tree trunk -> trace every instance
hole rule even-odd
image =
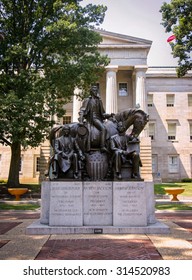
[[[9,187],[16,188],[14,187],[19,187],[20,183],[19,182],[19,176],[20,164],[21,150],[21,146],[19,142],[13,142],[11,146],[11,160],[10,164],[9,175],[7,185]]]

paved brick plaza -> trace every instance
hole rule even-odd
[[[0,211],[0,260],[20,259],[58,260],[152,260],[175,259],[188,259],[192,260],[192,211],[164,211],[157,211],[156,218],[170,226],[171,234],[126,234],[108,235],[104,234],[84,235],[43,235],[32,236],[24,234],[26,227],[31,224],[34,220],[38,219],[40,215],[40,211]]]

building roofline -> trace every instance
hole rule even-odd
[[[176,70],[177,68],[177,66],[149,66],[147,71],[146,73],[147,77],[163,77],[167,78],[170,77],[174,77],[178,78]],[[181,78],[187,78],[192,77],[192,71],[188,71],[188,73],[184,76]]]
[[[152,42],[151,40],[144,39],[136,37],[126,35],[112,32],[101,29],[95,29],[96,32],[100,33],[101,37],[102,35],[104,36],[113,38],[115,37],[122,40],[131,42],[136,43],[146,44],[151,46]]]

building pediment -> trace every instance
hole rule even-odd
[[[95,30],[101,35],[103,40],[102,41],[99,46],[99,48],[104,48],[106,47],[111,48],[109,47],[114,48],[118,47],[121,48],[121,47],[128,48],[134,47],[137,48],[146,48],[150,49],[152,42],[152,41],[135,37],[125,35],[111,32],[103,30]]]
[[[147,63],[147,56],[151,46],[152,42],[152,41],[125,35],[111,32],[98,29],[100,30],[96,30],[102,37],[102,41],[98,46],[98,48],[101,54],[106,55],[110,58],[110,65],[118,65],[119,69],[123,67],[129,69],[129,67],[133,67],[136,65],[146,65]]]

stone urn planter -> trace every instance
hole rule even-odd
[[[28,188],[8,188],[8,191],[10,194],[15,196],[15,200],[18,201],[20,200],[20,196],[24,194],[28,191]]]
[[[172,201],[179,201],[178,197],[177,199],[177,195],[178,195],[184,192],[185,189],[181,187],[175,188],[177,187],[167,188],[169,187],[165,188],[164,189],[167,194],[168,192],[168,194],[173,196],[171,200]]]

